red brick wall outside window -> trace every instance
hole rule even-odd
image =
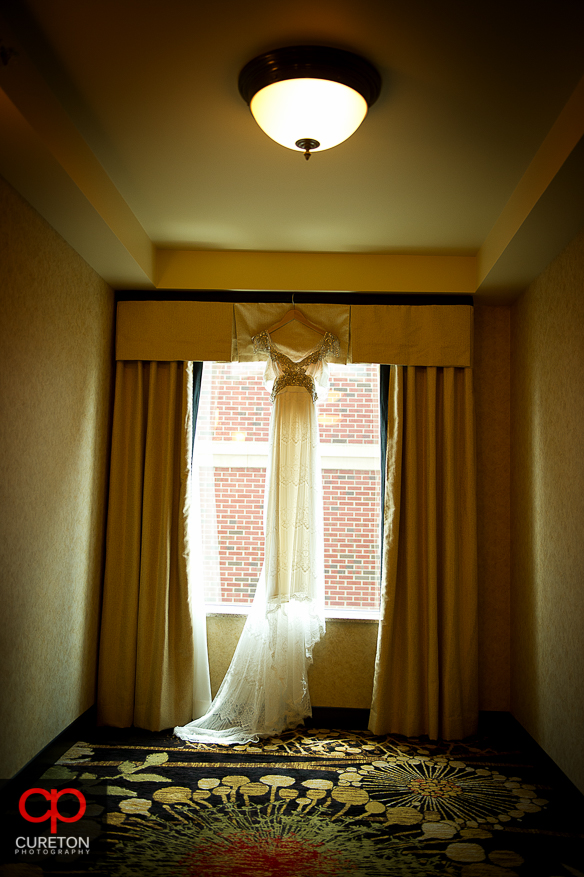
[[[207,603],[246,604],[252,601],[263,561],[263,505],[268,432],[271,403],[262,382],[264,363],[205,363],[197,423],[196,447],[203,456],[199,458],[212,467],[205,469],[209,486],[214,486],[214,509],[211,490],[202,491],[203,530],[208,538],[204,553],[206,572],[205,592]],[[377,611],[379,606],[379,509],[380,499],[378,366],[362,365],[332,366],[329,397],[326,404],[318,407],[323,476],[326,606],[331,609],[354,609]]]

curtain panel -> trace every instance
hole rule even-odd
[[[192,444],[192,366],[189,362],[117,362],[114,411],[98,685],[98,722],[117,727],[137,726],[151,730],[162,730],[206,712],[210,700],[204,605],[189,584],[187,569],[190,547],[189,531],[190,475]]]
[[[385,464],[381,613],[369,729],[375,734],[396,733],[408,736],[427,734],[430,738],[459,739],[476,731],[478,710],[475,450],[472,369],[390,366],[387,387],[387,430]]]

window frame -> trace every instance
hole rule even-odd
[[[379,592],[379,603],[377,609],[370,609],[362,607],[351,608],[347,606],[337,607],[325,606],[325,618],[333,620],[368,622],[377,623],[380,617],[380,608],[381,596]],[[251,600],[247,603],[205,601],[205,610],[206,616],[230,615],[246,617],[249,612],[252,604]],[[379,443],[368,443],[361,445],[347,443],[321,442],[321,456],[327,456],[325,449],[330,446],[338,449],[350,447],[357,448],[375,448],[376,454],[365,453],[362,457],[373,456],[377,459],[377,466],[368,471],[378,471],[380,475],[379,485],[381,490],[383,482]],[[197,407],[194,406],[193,429],[193,453],[195,449],[195,433],[201,384],[200,382],[193,392]],[[378,578],[380,578],[382,541],[380,532],[377,549],[379,555]],[[378,530],[382,529],[382,499],[380,495],[378,507],[379,511]],[[211,440],[207,445],[207,449],[214,444],[226,446],[227,444],[238,445],[237,440],[227,443],[215,442]],[[377,364],[359,363],[355,366],[375,366]],[[379,371],[377,381],[378,391],[380,388]],[[203,369],[204,363],[200,363],[201,369],[201,382]],[[233,365],[236,363],[217,363],[221,365]],[[236,364],[247,366],[248,363]],[[378,418],[379,416],[379,399],[378,401]],[[329,471],[334,467],[328,466]],[[236,455],[237,450],[232,448]]]

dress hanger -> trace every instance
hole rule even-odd
[[[294,301],[294,294],[292,294],[292,308],[285,314],[283,318],[266,330],[269,335],[293,320],[301,323],[309,328],[314,330],[323,336],[327,333],[322,328],[308,320],[300,311],[295,308]]]

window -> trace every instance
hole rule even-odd
[[[263,561],[263,503],[271,403],[262,382],[264,362],[252,363],[205,363],[198,411],[195,450],[195,471],[199,476],[205,594],[206,602],[225,611],[240,610],[252,601]],[[318,407],[322,463],[325,540],[325,590],[327,614],[377,615],[379,607],[380,466],[379,461],[379,367],[365,364],[344,366],[330,365],[330,393],[326,404]]]

